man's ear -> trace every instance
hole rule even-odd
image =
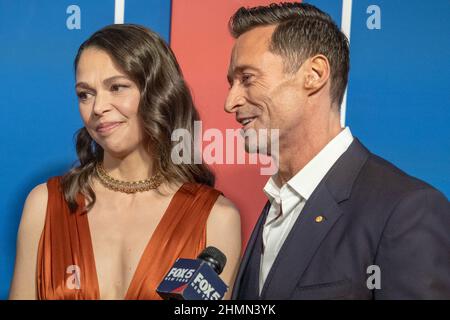
[[[328,59],[323,55],[319,54],[312,57],[307,60],[305,64],[305,68],[304,77],[305,75],[304,84],[304,88],[308,91],[308,95],[312,95],[319,91],[322,87],[323,88],[328,81],[330,76],[330,65]]]

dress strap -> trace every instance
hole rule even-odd
[[[89,249],[91,241],[88,225],[87,216],[83,211],[84,203],[83,197],[79,195],[78,200],[80,205],[76,212],[71,213],[61,189],[61,177],[53,177],[47,181],[48,195],[47,209],[44,227],[39,243],[37,266],[37,299],[99,299],[99,293],[93,254]]]
[[[189,183],[185,183],[174,196],[159,224],[153,234],[145,250],[130,285],[125,299],[160,299],[159,295],[155,292],[157,287],[177,258],[189,258],[194,259],[206,247],[206,223],[210,212],[214,204],[221,193],[213,188],[204,185]]]

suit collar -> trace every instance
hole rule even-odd
[[[303,199],[308,200],[313,192],[326,175],[327,173],[342,155],[347,150],[354,140],[350,129],[347,127],[330,141],[301,169],[297,172],[282,186],[277,185],[277,175],[272,176],[267,182],[263,190],[271,202],[275,199],[280,199],[282,191],[286,196],[286,191]]]
[[[355,138],[347,150],[337,161],[314,191],[296,222],[281,249],[274,263],[261,293],[262,299],[288,299],[292,293],[323,240],[343,213],[339,204],[349,198],[355,181],[358,175],[369,156],[370,152]],[[267,202],[261,215],[256,224],[243,257],[236,280],[232,298],[235,299],[243,296],[240,285],[244,277],[247,277],[249,272],[255,272],[255,270],[247,270],[249,260],[252,255],[257,254],[259,259],[260,250],[256,248],[258,236],[261,232],[271,203]],[[320,215],[324,217],[323,222],[318,223],[315,218]],[[252,286],[259,285],[257,281]]]
[[[361,170],[361,169],[366,162],[370,154],[367,148],[366,149],[356,137],[347,150],[338,160],[323,179],[328,189],[337,203],[339,203],[349,198],[355,181]]]
[[[344,154],[340,157],[314,191],[306,203],[274,262],[264,285],[261,295],[262,299],[288,299],[294,290],[322,241],[330,231],[334,225],[344,213],[338,204],[349,198],[355,181],[369,156],[369,152],[357,139],[355,139]],[[316,220],[321,215],[322,220]]]
[[[297,192],[303,199],[308,200],[314,191],[332,167],[352,143],[354,139],[349,128],[347,127],[343,130],[323,147],[311,160],[286,183]]]
[[[306,203],[280,250],[273,264],[264,284],[261,294],[261,299],[289,299],[291,295],[320,245],[323,240],[343,213],[328,190],[325,184],[321,183],[313,193],[310,198]],[[321,222],[316,222],[319,216],[323,217]]]

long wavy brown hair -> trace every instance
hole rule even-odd
[[[149,149],[153,151],[154,168],[169,182],[194,182],[214,186],[215,176],[205,164],[195,164],[193,151],[190,163],[174,164],[171,160],[171,150],[178,142],[171,139],[172,132],[176,129],[185,129],[194,137],[194,121],[199,120],[199,116],[193,102],[191,94],[183,78],[181,70],[172,51],[165,41],[152,31],[142,26],[132,24],[109,25],[96,32],[80,46],[74,62],[75,73],[81,55],[86,48],[92,47],[105,51],[124,72],[138,85],[141,95],[139,107],[139,114],[142,120],[145,132],[148,136]],[[76,133],[76,150],[78,158],[78,163],[62,177],[62,191],[72,213],[78,209],[77,195],[80,191],[88,200],[88,204],[85,210],[89,211],[97,200],[91,184],[92,178],[95,174],[95,167],[97,163],[103,161],[104,150],[92,138],[84,126]],[[190,141],[192,147],[195,141]]]

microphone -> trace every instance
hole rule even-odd
[[[165,300],[222,300],[228,288],[219,276],[223,269],[226,263],[226,256],[217,248],[211,246],[206,248],[198,255],[197,259],[186,259],[178,258],[155,291]]]

